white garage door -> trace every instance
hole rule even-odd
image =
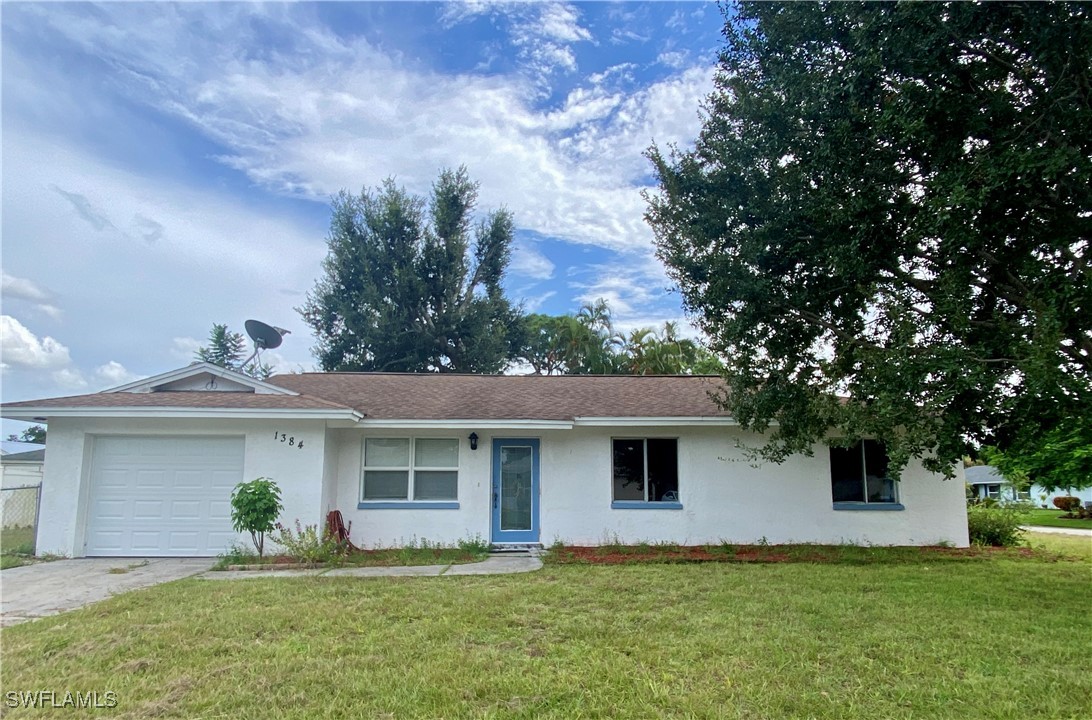
[[[237,537],[231,526],[230,493],[243,476],[244,438],[177,436],[104,436],[95,439],[91,472],[86,555],[94,556],[212,556],[224,551]]]

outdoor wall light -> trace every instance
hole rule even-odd
[[[479,437],[476,432],[472,432],[469,436],[470,448],[472,450],[476,450],[478,446],[478,441]]]

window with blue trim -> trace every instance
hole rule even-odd
[[[459,440],[447,438],[367,438],[364,442],[364,460],[362,497],[363,501],[413,500],[418,501],[457,500],[459,456]]]
[[[614,438],[612,442],[612,471],[613,501],[618,502],[679,502],[677,438]]]
[[[833,502],[838,503],[881,504],[893,504],[898,502],[896,482],[888,474],[888,458],[884,444],[873,440],[865,440],[848,447],[830,447],[830,461]]]

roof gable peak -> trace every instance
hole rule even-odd
[[[106,393],[147,393],[167,391],[181,392],[208,391],[237,392],[264,394],[297,395],[300,393],[248,376],[237,371],[206,362],[196,362],[187,366],[102,391]]]

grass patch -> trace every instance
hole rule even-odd
[[[0,554],[7,555],[33,555],[35,547],[35,532],[33,527],[16,527],[0,530]]]
[[[644,718],[1070,718],[1085,715],[1092,686],[1085,641],[1092,629],[1088,606],[1088,562],[1043,562],[1044,557],[1004,551],[971,556],[907,555],[897,548],[889,562],[648,564],[612,566],[550,565],[535,574],[490,577],[257,579],[235,583],[189,579],[122,595],[78,611],[0,631],[6,690],[95,688],[117,692],[118,706],[111,716],[245,717]]]
[[[1039,508],[1028,511],[1025,525],[1069,528],[1092,529],[1092,519],[1073,519],[1065,518],[1063,511],[1055,509],[1044,509]]]
[[[4,555],[0,555],[0,570],[8,569],[22,566],[28,564],[26,560],[20,556],[3,554]]]
[[[1084,537],[1027,531],[1024,537],[1029,546],[1038,551],[1055,554],[1060,556],[1087,561],[1092,561],[1092,537]]]

